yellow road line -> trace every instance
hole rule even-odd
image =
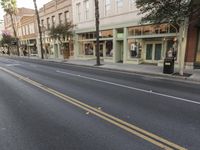
[[[47,87],[39,83],[27,78],[20,75],[7,69],[0,67],[1,70],[10,74],[35,86],[57,97],[82,109],[92,114],[117,126],[123,129],[124,130],[129,132],[151,143],[159,147],[167,150],[171,150],[175,149],[180,150],[186,150],[186,149],[178,145],[167,140],[149,132],[142,129],[134,125],[124,121],[109,114],[104,112],[103,111],[86,104],[75,99],[61,93],[57,91]]]

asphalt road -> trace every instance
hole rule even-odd
[[[168,80],[163,78],[138,75],[79,66],[67,64],[17,58],[6,58],[0,57],[0,150],[155,150],[163,149],[162,145],[168,146],[165,149],[183,149],[200,150],[200,84],[185,83],[180,81]],[[91,108],[71,102],[65,97],[68,96],[74,99],[90,106]],[[133,129],[130,126],[138,127],[144,130]],[[115,116],[118,120],[111,118]],[[11,73],[18,73],[16,75]],[[128,125],[123,124],[128,123]]]

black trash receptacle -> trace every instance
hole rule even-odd
[[[172,58],[165,58],[164,61],[163,73],[166,74],[173,74],[174,72],[174,59]]]

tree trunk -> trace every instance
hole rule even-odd
[[[95,10],[96,24],[96,58],[97,56],[96,61],[96,65],[99,66],[100,64],[100,59],[99,44],[99,4],[98,0],[95,0]]]
[[[12,28],[13,28],[14,36],[16,41],[17,51],[17,55],[19,56],[20,55],[19,48],[19,42],[16,31],[14,24],[13,15],[11,14],[9,14],[11,18]]]
[[[35,11],[37,19],[38,28],[39,34],[40,45],[41,53],[41,58],[44,59],[43,52],[43,48],[42,37],[42,33],[40,24],[40,20],[39,13],[37,7],[36,0],[33,0],[35,9]]]
[[[179,62],[179,73],[180,75],[184,75],[185,60],[186,46],[187,40],[188,24],[188,19],[184,19],[186,20],[181,24],[180,28],[179,43],[179,49],[178,53],[179,57],[178,64]]]

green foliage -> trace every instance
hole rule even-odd
[[[71,22],[67,22],[64,24],[59,24],[56,26],[52,26],[49,31],[49,34],[52,38],[57,39],[61,42],[61,38],[63,37],[72,36],[72,29],[74,26]]]
[[[2,34],[1,45],[4,47],[10,47],[12,44],[12,42],[16,41],[15,38],[10,35],[6,34]]]
[[[6,13],[11,15],[12,13],[12,15],[16,13],[17,9],[17,7],[16,0],[1,0],[1,5],[4,10]]]
[[[140,14],[142,14],[145,16],[142,18],[142,22],[160,23],[167,22],[165,23],[179,24],[184,20],[191,15],[192,15],[200,10],[200,7],[197,5],[192,5],[192,1],[188,0],[136,0],[136,5],[139,10],[140,10]]]

